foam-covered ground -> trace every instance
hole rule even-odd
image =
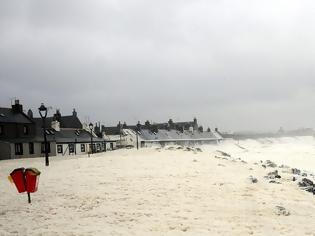
[[[310,170],[314,168],[315,140],[311,137],[300,138],[268,139],[255,141],[249,140],[237,142],[230,140],[214,146],[201,146],[202,152],[194,149],[188,151],[177,147],[165,148],[149,148],[138,150],[121,150],[94,155],[90,158],[85,156],[77,157],[51,158],[51,165],[45,168],[43,158],[0,161],[0,235],[208,235],[315,235],[315,196],[309,192],[303,191],[297,185],[297,181],[293,182],[290,168],[262,168],[260,160],[272,160],[279,164],[285,164]],[[21,167],[36,167],[42,172],[38,192],[32,195],[32,204],[28,204],[26,194],[18,194],[15,188],[6,178],[14,168]],[[264,178],[268,173],[277,169],[282,178],[275,183],[269,183],[269,179]],[[253,178],[257,179],[258,183],[253,183]]]
[[[248,161],[272,160],[279,165],[283,164],[302,169],[309,171],[315,172],[315,138],[310,136],[306,137],[298,137],[276,138],[268,138],[253,140],[242,140],[238,141],[232,140],[227,140],[218,146],[214,146],[210,145],[206,146],[203,146],[206,151],[212,152],[221,149],[224,151]]]

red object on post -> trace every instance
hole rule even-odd
[[[33,193],[37,191],[38,187],[39,178],[40,174],[40,170],[39,172],[36,168],[27,168],[25,171],[26,187],[26,191],[29,193]]]
[[[19,193],[22,193],[26,191],[26,184],[24,174],[24,168],[16,168],[18,169],[14,169],[10,174],[11,178],[12,178],[15,185]]]

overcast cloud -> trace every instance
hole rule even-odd
[[[1,83],[0,106],[10,106],[10,98],[18,97],[26,108],[36,109],[42,101],[49,106],[60,108],[62,114],[71,114],[72,108],[76,108],[83,121],[88,117],[93,121],[100,121],[106,125],[116,124],[118,120],[125,121],[130,124],[148,119],[152,121],[181,120],[192,120],[195,115],[201,124],[212,128],[216,126],[223,130],[275,130],[282,126],[286,129],[305,127],[314,127],[315,119],[315,2],[310,0],[230,0],[192,0],[156,1],[140,0],[126,1],[118,0],[80,1],[50,0],[26,1],[2,0],[0,4],[0,79]]]

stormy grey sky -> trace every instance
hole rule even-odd
[[[213,129],[216,125],[223,130],[275,130],[282,126],[286,129],[315,126],[315,2],[311,0],[190,0],[162,0],[158,1],[140,0],[91,0],[87,1],[43,0],[32,1],[2,0],[0,4],[0,79],[1,85],[0,106],[10,106],[10,98],[18,97],[26,109],[38,107],[42,102],[54,108],[60,108],[62,114],[70,114],[75,106],[83,122],[88,115],[92,121],[100,121],[106,125],[116,124],[118,120],[125,121],[129,124],[148,119],[152,121],[166,121],[171,118],[176,121],[192,120],[195,115],[200,123]]]

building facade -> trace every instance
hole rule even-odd
[[[26,115],[23,111],[23,107],[17,99],[11,108],[0,108],[0,160],[7,159],[23,158],[36,157],[40,157],[45,155],[44,135],[43,122],[41,118],[34,118],[32,111],[29,110]],[[49,156],[63,156],[101,152],[106,150],[106,140],[98,137],[83,129],[82,124],[77,116],[77,113],[74,109],[72,115],[63,117],[58,109],[52,117],[46,117],[45,129],[48,145],[48,150]]]
[[[36,125],[32,118],[23,112],[23,106],[19,102],[19,100],[15,100],[14,106],[13,104],[11,108],[0,108],[0,159],[7,159],[22,158],[44,156],[44,143],[42,138],[38,139],[36,136]],[[51,155],[55,155],[56,154],[53,149],[50,149]],[[54,144],[53,140],[50,140],[49,145],[53,145]]]

